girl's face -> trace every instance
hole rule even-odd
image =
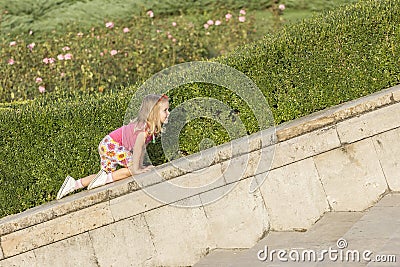
[[[159,117],[162,124],[163,122],[163,124],[168,122],[168,117],[170,113],[169,110],[169,102],[167,101],[162,101],[160,104],[160,112]]]

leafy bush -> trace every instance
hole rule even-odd
[[[365,0],[352,5],[345,6],[335,11],[326,12],[300,23],[285,26],[279,34],[266,36],[263,40],[243,46],[227,56],[218,58],[219,62],[229,65],[245,73],[257,84],[267,98],[275,117],[275,122],[279,124],[343,102],[358,98],[388,87],[398,84],[400,80],[400,67],[398,60],[400,53],[400,1],[383,1]]]

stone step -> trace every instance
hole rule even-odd
[[[362,253],[368,249],[373,254],[367,254],[371,259],[377,255],[395,255],[400,262],[400,194],[391,194],[386,196],[373,207],[366,211],[360,212],[328,212],[306,232],[271,232],[253,247],[246,250],[215,250],[198,262],[194,267],[217,266],[327,266],[400,266],[395,263],[372,262],[353,260],[353,254],[349,254],[350,260],[349,262],[340,259],[334,260],[335,256],[340,257],[340,252],[347,253]],[[312,261],[294,262],[289,259],[289,252],[295,257],[297,252],[301,254],[304,250],[313,251],[320,255],[323,250],[330,250],[338,250],[330,259],[327,251],[323,261]],[[270,255],[272,250],[285,250],[287,262],[280,261],[276,252],[272,254],[273,260],[269,257],[264,261],[258,259],[258,255],[265,257],[265,250]]]

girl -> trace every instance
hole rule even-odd
[[[135,175],[149,171],[153,166],[144,167],[143,163],[146,146],[152,139],[154,143],[155,137],[162,131],[162,125],[168,122],[169,110],[169,98],[165,95],[156,95],[152,94],[146,96],[143,100],[137,117],[129,124],[115,130],[103,138],[98,147],[100,157],[101,169],[98,173],[76,180],[68,175],[57,194],[57,199],[60,199],[66,195],[74,191],[85,187],[91,189],[119,180]],[[123,167],[117,170],[118,165]]]

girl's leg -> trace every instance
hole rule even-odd
[[[112,177],[112,180],[115,181],[121,180],[129,177],[132,176],[131,173],[128,168],[124,167],[126,168],[121,168],[111,173]]]
[[[83,187],[87,187],[91,181],[95,178],[97,174],[93,174],[91,175],[90,175],[86,177],[80,179],[81,183],[82,183]]]

